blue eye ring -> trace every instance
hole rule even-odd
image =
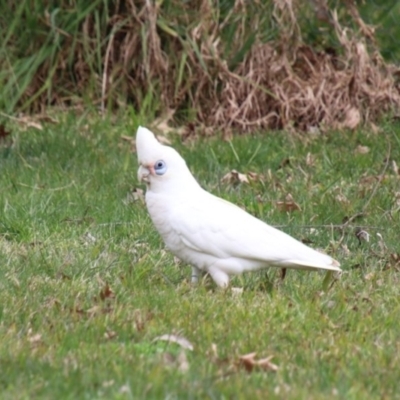
[[[165,161],[161,160],[158,160],[154,165],[154,170],[157,175],[162,175],[166,173],[167,169],[167,167]]]

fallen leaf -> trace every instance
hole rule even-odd
[[[104,334],[105,339],[110,340],[117,337],[118,336],[116,332],[111,330],[107,330]]]
[[[347,110],[342,126],[344,128],[354,129],[360,124],[361,120],[361,115],[358,109],[354,107],[351,107],[351,108]]]
[[[273,357],[274,356],[270,356],[266,358],[262,359],[256,360],[256,352],[253,352],[240,357],[239,358],[238,363],[239,367],[241,367],[245,368],[247,372],[251,372],[256,368],[272,371],[276,371],[280,368],[278,366],[274,364],[270,361]]]
[[[366,146],[358,145],[355,150],[355,153],[358,154],[365,154],[369,153],[370,149],[368,146]]]
[[[32,344],[38,344],[42,339],[42,335],[38,333],[37,334],[29,335],[28,337],[28,341]]]
[[[369,242],[370,236],[368,232],[360,228],[356,228],[355,233],[356,236],[359,241],[360,246],[362,242],[363,241]]]
[[[224,175],[224,176],[221,180],[222,183],[249,183],[249,179],[246,174],[239,173],[238,171],[234,170],[233,170]]]
[[[193,349],[193,345],[185,338],[184,337],[173,334],[164,334],[153,339],[153,342],[161,340],[166,341],[170,343],[175,343],[182,347],[182,348],[187,349],[192,351]]]
[[[139,188],[134,188],[127,194],[125,200],[123,200],[123,203],[126,205],[139,201],[144,204],[145,200],[144,199],[144,193],[143,189]]]
[[[291,194],[288,194],[285,199],[284,201],[278,201],[277,200],[276,205],[280,211],[285,212],[301,211],[301,208],[298,203],[295,202]]]
[[[108,284],[106,283],[102,290],[101,290],[99,295],[101,300],[109,299],[113,299],[115,298],[115,294],[114,293]]]

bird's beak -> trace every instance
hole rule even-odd
[[[140,165],[138,171],[138,177],[139,181],[144,181],[142,182],[150,183],[150,175],[155,175],[154,167],[146,167],[142,165]]]

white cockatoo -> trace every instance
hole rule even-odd
[[[188,168],[185,161],[175,149],[161,144],[150,130],[139,126],[136,136],[136,145],[139,165],[138,174],[139,180],[145,182],[147,186],[145,198],[148,211],[155,226],[170,251],[179,258],[192,266],[192,282],[196,282],[201,271],[208,272],[219,287],[226,287],[229,283],[229,276],[268,267],[289,268],[311,270],[341,271],[339,263],[332,258],[305,245],[283,232],[272,227],[249,214],[241,208],[202,189]]]

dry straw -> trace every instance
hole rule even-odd
[[[280,41],[272,43],[256,43],[244,60],[233,73],[224,68],[222,75],[223,88],[205,122],[224,127],[230,126],[244,130],[251,130],[255,128],[285,128],[293,126],[302,130],[309,130],[315,127],[322,128],[355,128],[362,122],[375,121],[384,113],[399,109],[400,102],[398,79],[399,69],[384,62],[374,45],[370,53],[366,42],[372,43],[373,31],[364,24],[354,6],[350,8],[352,15],[360,27],[360,34],[340,26],[336,12],[329,13],[331,22],[343,50],[342,54],[315,51],[309,46],[303,44],[299,37],[300,32],[291,0],[276,0],[274,13],[281,29]]]
[[[43,104],[75,104],[91,87],[90,98],[104,110],[109,107],[131,104],[139,111],[149,105],[160,114],[168,110],[178,124],[190,121],[201,126],[244,132],[256,129],[279,128],[295,128],[301,130],[332,128],[354,128],[364,123],[374,122],[385,113],[398,111],[400,103],[399,84],[399,69],[383,60],[375,42],[373,29],[364,23],[352,1],[346,2],[347,16],[351,23],[346,27],[342,25],[335,10],[329,10],[323,0],[309,0],[315,12],[313,17],[325,21],[326,29],[336,38],[337,48],[317,50],[304,42],[297,15],[305,3],[298,0],[247,1],[237,0],[224,8],[222,3],[201,0],[188,2],[177,1],[161,2],[129,0],[125,2],[110,2],[109,8],[98,7],[88,14],[79,25],[79,34],[74,35],[58,27],[56,34],[60,44],[56,54],[42,63],[27,89],[19,100],[19,104],[29,104],[31,110],[39,110]],[[274,30],[275,35],[264,34],[269,30]],[[30,98],[36,93],[35,102]]]

